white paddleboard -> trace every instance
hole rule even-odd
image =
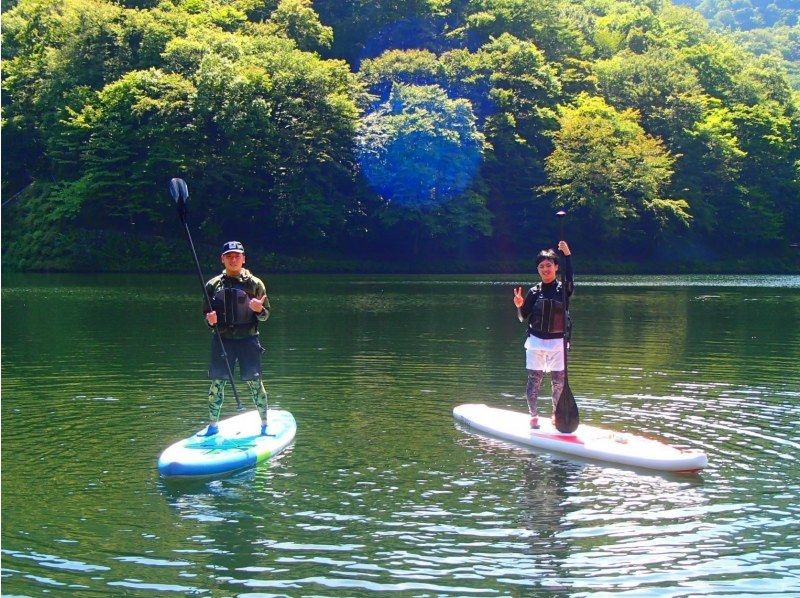
[[[683,472],[693,472],[707,467],[708,461],[705,452],[694,450],[682,450],[658,441],[627,433],[620,433],[583,424],[572,434],[559,433],[548,418],[539,418],[540,429],[530,429],[530,414],[489,407],[484,404],[463,404],[454,408],[453,413],[456,420],[495,437],[511,441],[518,444],[590,459],[662,471]]]
[[[269,409],[267,420],[268,424],[267,435],[261,435],[261,416],[257,410],[249,411],[218,422],[218,433],[212,436],[204,436],[208,428],[204,428],[194,435],[175,443],[164,450],[158,460],[158,470],[163,477],[206,477],[224,474],[248,468],[263,460],[278,454],[293,440],[296,432],[296,421],[289,411]]]

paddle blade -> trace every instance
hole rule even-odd
[[[188,187],[184,180],[180,178],[171,178],[169,185],[170,194],[176,203],[179,215],[181,220],[185,220],[187,210],[186,206],[189,195]]]
[[[555,426],[558,431],[564,433],[572,433],[579,427],[579,411],[573,394],[569,386],[568,381],[565,380],[565,385],[555,409]]]

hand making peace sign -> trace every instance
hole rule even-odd
[[[513,300],[514,304],[517,308],[521,308],[524,303],[524,299],[522,293],[522,287],[517,287],[514,292],[514,298]]]

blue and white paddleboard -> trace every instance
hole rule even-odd
[[[197,434],[175,443],[164,450],[158,460],[158,470],[163,477],[205,477],[224,474],[252,467],[257,463],[280,453],[293,439],[296,433],[296,421],[289,411],[270,409],[268,413],[268,435],[261,435],[261,417],[257,410],[249,411],[218,422],[219,432],[212,436],[204,436],[208,428],[203,428]]]
[[[539,418],[540,429],[530,429],[530,414],[490,407],[484,404],[462,404],[453,409],[455,419],[492,436],[519,444],[544,450],[573,455],[578,457],[662,471],[683,472],[698,471],[708,466],[707,454],[698,450],[683,450],[658,441],[627,433],[623,433],[581,424],[573,434],[564,434],[555,429],[549,418]]]

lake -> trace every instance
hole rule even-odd
[[[661,474],[534,452],[474,433],[453,421],[451,408],[466,401],[525,411],[524,325],[516,321],[512,288],[533,283],[532,276],[271,276],[264,272],[274,312],[262,330],[265,378],[272,406],[292,411],[299,425],[295,442],[278,458],[228,478],[178,483],[159,479],[155,462],[165,446],[200,429],[206,419],[206,373],[210,336],[201,317],[198,277],[149,275],[4,275],[2,283],[2,594],[10,596],[364,596],[388,593],[413,596],[623,595],[627,596],[800,595],[800,365],[800,276],[591,277],[578,274],[572,312],[574,327],[569,379],[585,423],[641,434],[708,453],[709,468],[699,474]],[[227,397],[222,415],[235,414],[233,397]]]

